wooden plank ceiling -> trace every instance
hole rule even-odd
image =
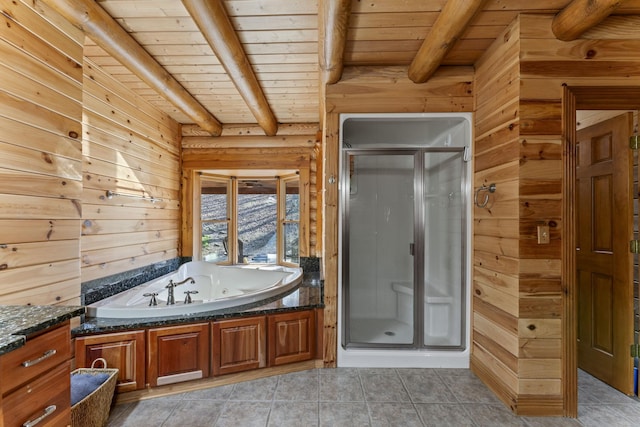
[[[445,0],[112,0],[97,0],[98,4],[196,100],[221,124],[259,124],[267,134],[274,134],[278,123],[319,123],[321,81],[339,81],[343,66],[392,65],[407,66],[409,78],[417,82],[425,81],[438,66],[473,65],[501,32],[520,13],[558,13],[564,9],[566,23],[558,18],[556,32],[566,39],[579,36],[568,30],[579,25],[570,17],[577,16],[591,27],[610,14],[636,14],[640,12],[640,0],[615,1],[598,0]],[[194,123],[194,114],[190,114],[157,91],[103,49],[106,43],[86,38],[85,55],[132,90],[183,124]],[[203,9],[217,3],[226,14],[239,43],[237,52],[232,39],[214,51],[210,32],[219,31],[224,38],[225,22],[208,20]],[[44,0],[53,5],[68,0]],[[235,64],[223,64],[229,57],[235,60]],[[260,90],[264,96],[265,105],[260,105]],[[191,17],[189,10],[196,14],[198,23]],[[253,73],[257,87],[251,87]],[[603,16],[595,15],[596,8]]]

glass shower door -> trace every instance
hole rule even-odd
[[[423,237],[424,245],[424,266],[423,271],[424,301],[423,344],[427,347],[437,347],[458,348],[463,346],[463,325],[465,277],[464,273],[465,259],[465,226],[466,198],[463,192],[465,175],[465,171],[463,151],[432,151],[424,153],[423,161],[424,221]]]
[[[415,237],[414,220],[416,216],[415,199],[416,177],[415,168],[417,156],[415,151],[394,152],[386,151],[348,150],[343,158],[343,175],[346,186],[343,190],[343,249],[347,253],[343,267],[345,332],[343,344],[355,347],[411,346],[415,344],[414,323],[414,263],[413,250]]]

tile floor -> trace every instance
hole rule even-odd
[[[448,369],[369,369],[339,368],[335,369],[316,369],[212,388],[116,406],[111,412],[108,427],[127,427],[274,426],[407,426],[528,426],[532,427],[555,426],[640,426],[640,401],[625,396],[583,372],[579,376],[579,419],[528,417],[516,417],[499,401],[475,375],[468,370]]]

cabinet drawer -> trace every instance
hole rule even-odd
[[[23,426],[23,423],[43,417],[37,426],[65,426],[70,424],[70,361],[67,361],[46,374],[18,388],[14,391],[3,397],[3,418],[5,427]]]
[[[20,385],[29,381],[37,376],[70,359],[70,345],[71,340],[69,322],[60,327],[27,341],[23,347],[3,355],[1,364],[2,370],[1,374],[2,378],[0,389],[3,395]]]

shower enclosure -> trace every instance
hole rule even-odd
[[[468,364],[469,198],[470,117],[466,115],[346,115],[341,119],[341,284],[339,325],[342,338],[338,356],[339,366],[464,366]]]

